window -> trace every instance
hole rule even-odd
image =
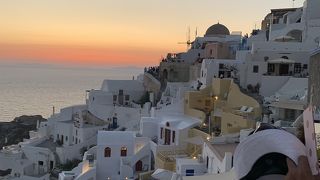
[[[104,151],[104,157],[111,157],[111,148],[110,147],[106,147]]]
[[[117,101],[117,95],[113,95],[113,101]]]
[[[66,135],[65,140],[68,141],[68,136],[67,137]]]
[[[308,64],[304,64],[303,67],[303,69],[308,69]]]
[[[268,64],[268,73],[273,73],[275,70],[275,64]]]
[[[266,55],[264,58],[264,61],[268,61],[269,59],[268,55],[267,57]]]
[[[44,162],[42,161],[38,161],[38,165],[41,166],[45,165],[44,164]]]
[[[166,122],[166,127],[170,127],[170,123],[168,122]]]
[[[124,93],[124,91],[120,89],[119,91],[119,95],[123,95]]]
[[[128,101],[129,101],[130,97],[130,95],[125,95],[125,100]]]
[[[224,64],[219,64],[219,69],[224,69]]]
[[[160,137],[162,140],[163,136],[163,128],[161,126],[160,133]]]
[[[194,176],[194,169],[187,169],[186,172],[186,176]]]
[[[127,148],[126,147],[122,147],[121,150],[121,157],[123,157],[127,156]]]
[[[286,109],[285,112],[285,119],[288,120],[292,120],[296,119],[295,114],[295,110],[290,109]]]
[[[59,140],[59,134],[57,134],[57,140]]]
[[[258,65],[254,65],[253,68],[253,73],[258,73],[259,71],[259,66]]]
[[[294,66],[294,73],[301,73],[302,68],[301,63],[295,63]]]
[[[173,131],[172,138],[172,142],[175,143],[175,131]]]

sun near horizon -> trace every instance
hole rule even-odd
[[[242,31],[243,34],[250,33],[255,26],[259,29],[261,21],[271,8],[286,7],[293,7],[292,0],[257,0],[235,1],[203,0],[196,1],[192,0],[155,0],[151,1],[147,0],[132,1],[128,0],[90,0],[73,0],[69,1],[61,0],[50,1],[46,0],[9,0],[0,2],[0,62],[30,63],[51,64],[95,66],[148,66],[158,64],[162,56],[169,52],[180,52],[186,50],[186,46],[177,43],[187,41],[186,33],[189,26],[191,30],[191,40],[194,39],[196,28],[199,36],[203,35],[208,27],[218,22],[224,24],[232,31]],[[295,7],[302,7],[303,0],[295,0]]]

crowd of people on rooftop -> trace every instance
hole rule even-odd
[[[159,66],[154,66],[152,67],[145,67],[144,72],[147,73],[151,74],[153,76],[158,79],[159,79],[160,75],[159,74],[159,68],[160,70]]]

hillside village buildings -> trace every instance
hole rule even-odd
[[[261,121],[283,127],[295,129],[292,124],[310,103],[319,109],[319,66],[320,2],[316,0],[306,0],[302,8],[274,9],[262,21],[261,30],[254,30],[251,36],[243,36],[238,32],[231,32],[224,24],[217,23],[208,28],[204,36],[195,38],[187,52],[167,55],[157,67],[146,68],[144,73],[135,80],[105,80],[100,90],[88,90],[85,104],[62,108],[59,113],[55,113],[46,121],[38,124],[38,130],[30,132],[30,138],[16,145],[4,147],[0,152],[0,179],[49,180],[51,176],[60,180],[143,179],[202,179],[218,178],[225,179],[234,177],[232,172],[234,151],[238,144],[245,139]],[[75,160],[81,161],[77,166],[70,170],[59,169],[65,164]],[[54,174],[60,170],[60,174]]]

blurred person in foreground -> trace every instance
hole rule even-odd
[[[284,130],[262,122],[259,127],[237,146],[234,155],[234,167],[236,179],[243,180],[316,180],[320,179],[319,175],[313,177],[306,153],[306,149],[303,143],[294,135]]]

